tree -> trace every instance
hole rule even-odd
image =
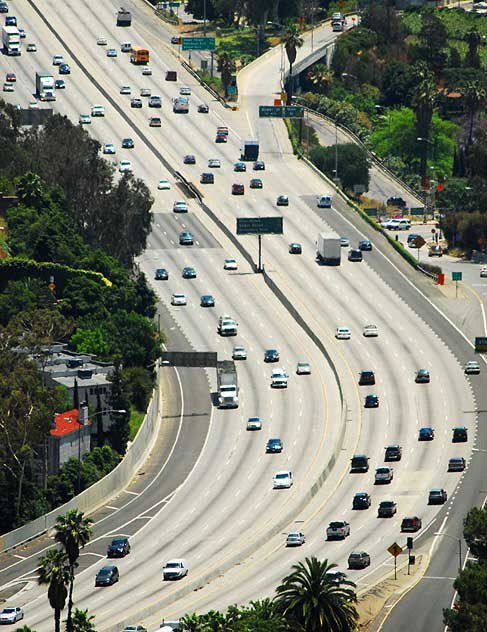
[[[74,583],[74,570],[77,565],[77,561],[79,557],[80,551],[89,540],[92,534],[92,530],[91,525],[94,520],[90,517],[84,516],[83,512],[76,509],[72,509],[65,514],[57,517],[55,525],[55,541],[62,545],[67,556],[69,567],[69,574],[70,578],[67,623],[67,632],[72,632],[72,598]]]
[[[224,95],[226,100],[228,97],[228,88],[231,84],[233,73],[235,72],[236,68],[235,62],[229,53],[223,50],[217,53],[217,68],[221,75],[221,79],[224,90]]]
[[[478,51],[481,41],[481,36],[477,29],[473,26],[468,32],[466,36],[466,40],[468,44],[468,50],[465,59],[465,66],[480,69],[481,65],[480,56]]]
[[[38,174],[31,172],[26,172],[19,180],[16,188],[17,190],[17,197],[22,203],[36,207],[42,202],[44,191],[40,176]]]
[[[112,410],[124,410],[126,413],[111,413],[112,423],[109,432],[109,439],[111,447],[121,455],[125,454],[126,448],[130,433],[130,401],[127,394],[127,386],[122,374],[120,364],[117,364],[112,376],[110,377],[111,385],[111,393],[109,401],[109,405]]]
[[[469,119],[469,131],[467,141],[467,147],[471,146],[473,139],[473,128],[475,116],[484,105],[486,100],[486,91],[480,81],[467,81],[462,89],[465,110]]]
[[[122,370],[122,378],[127,396],[131,402],[138,411],[145,411],[147,407],[154,385],[153,372],[144,367],[129,367]]]
[[[386,106],[406,106],[410,105],[412,88],[414,84],[414,74],[410,64],[394,59],[385,63],[382,75],[382,99],[381,103]]]
[[[423,46],[420,52],[420,57],[426,60],[427,66],[437,74],[440,74],[446,63],[447,57],[443,50],[448,38],[446,27],[441,20],[432,9],[426,9],[422,15],[422,25],[419,34],[419,38]]]
[[[338,171],[338,178],[340,179],[343,189],[352,190],[354,185],[362,184],[367,192],[370,180],[369,163],[366,151],[361,147],[353,143],[348,143],[335,146],[312,148],[310,152],[310,159],[321,171],[330,177],[335,177],[335,164],[337,161]]]
[[[465,540],[470,549],[471,553],[480,560],[487,561],[487,506],[482,509],[475,507],[470,510],[464,520],[464,529],[463,531]]]
[[[186,0],[185,10],[187,14],[193,15],[193,17],[200,20],[205,18],[205,6],[206,8],[206,19],[211,21],[216,18],[214,4],[212,0]]]
[[[310,82],[314,88],[312,91],[316,93],[328,94],[332,78],[332,74],[326,64],[315,64],[309,68],[306,75],[306,80]]]
[[[454,609],[446,609],[443,611],[444,617],[444,622],[448,625],[451,632],[485,632],[486,628],[487,614],[487,564],[483,561],[479,563],[473,563],[469,561],[454,582],[454,586],[458,593],[458,601]]]
[[[57,549],[49,549],[46,554],[39,559],[38,582],[41,585],[48,585],[48,596],[49,602],[54,611],[55,627],[55,632],[61,632],[60,624],[61,620],[61,613],[65,606],[66,600],[68,593],[68,586],[70,582],[70,573],[67,556],[65,552]]]
[[[292,69],[297,56],[297,49],[303,46],[304,40],[300,33],[299,26],[295,23],[289,22],[283,36],[283,41],[289,64],[289,76],[287,84],[287,105],[291,104],[293,89],[293,82]]]
[[[296,627],[307,632],[321,632],[325,629],[329,632],[350,632],[355,629],[358,621],[358,614],[355,606],[356,598],[354,583],[345,579],[345,574],[330,576],[329,571],[336,568],[336,564],[328,564],[328,560],[320,561],[314,556],[293,566],[291,573],[284,578],[276,590],[275,603],[278,612],[282,613],[283,617],[291,628]]]
[[[89,615],[88,610],[83,610],[76,608],[74,611],[72,618],[72,632],[96,632],[94,625],[94,615]]]
[[[417,137],[425,139],[421,144],[421,150],[420,175],[424,178],[427,174],[427,158],[429,149],[428,142],[430,138],[431,124],[434,108],[437,98],[437,87],[432,75],[423,67],[419,67],[417,74],[418,82],[413,91],[412,105],[416,118],[416,129]]]

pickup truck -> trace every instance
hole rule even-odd
[[[340,539],[344,539],[350,535],[350,524],[345,521],[336,521],[330,523],[326,531],[326,535],[328,540]]]

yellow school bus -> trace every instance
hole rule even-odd
[[[137,64],[145,64],[149,63],[149,51],[148,49],[136,46],[132,46],[130,59],[132,63]]]

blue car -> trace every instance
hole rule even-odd
[[[365,398],[364,407],[367,408],[375,408],[379,407],[379,399],[377,395],[375,394],[368,394]]]
[[[434,439],[434,431],[432,428],[428,427],[422,427],[424,428],[420,428],[418,437],[419,441],[430,441]]]
[[[64,63],[59,65],[59,74],[67,75],[71,73],[70,67],[69,64]]]
[[[200,301],[201,308],[202,307],[214,307],[215,305],[215,300],[213,296],[211,295],[202,295]]]

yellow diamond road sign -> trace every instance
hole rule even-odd
[[[388,546],[388,551],[392,556],[396,557],[401,554],[403,550],[397,543],[393,543],[389,548]]]

